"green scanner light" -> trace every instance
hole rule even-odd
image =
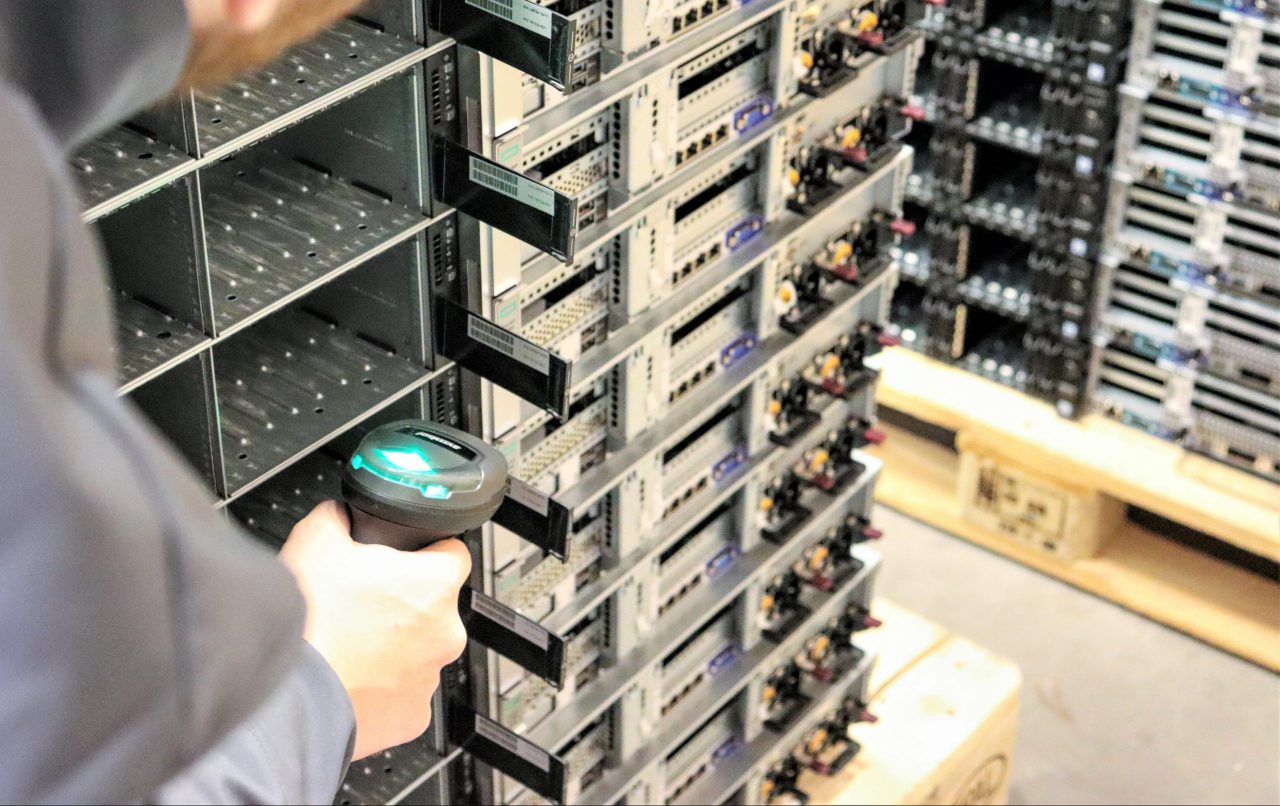
[[[415,451],[405,450],[377,449],[377,452],[383,461],[401,470],[418,473],[428,473],[433,472],[433,468],[423,455]]]
[[[352,455],[351,464],[352,469],[363,469],[387,481],[403,486],[418,489],[423,497],[438,500],[445,500],[451,497],[451,489],[445,485],[437,483],[423,484],[414,478],[389,472],[366,460],[360,452]],[[378,459],[391,467],[416,476],[435,473],[435,471],[425,457],[416,451],[406,450],[375,449]]]

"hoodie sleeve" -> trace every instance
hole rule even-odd
[[[189,28],[185,2],[181,0],[5,0],[0,5],[0,73],[36,102],[49,128],[64,150],[70,149],[104,129],[167,97],[172,91],[181,73],[189,44]]]
[[[19,802],[142,802],[171,793],[225,799],[329,800],[342,773],[354,723],[350,704],[320,657],[303,644],[304,604],[288,569],[214,510],[207,487],[128,399],[118,395],[112,349],[114,331],[101,250],[84,223],[63,153],[69,140],[157,97],[180,69],[186,21],[180,0],[3,0],[0,4],[0,404],[0,702],[0,800]]]
[[[301,663],[261,708],[202,759],[158,791],[150,801],[157,804],[251,804],[332,803],[351,758],[355,736],[353,728],[347,731],[345,745],[329,716],[355,723],[347,693],[334,672],[315,650],[306,645]],[[299,748],[310,748],[310,752],[298,752]]]

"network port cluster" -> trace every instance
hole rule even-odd
[[[882,439],[874,400],[880,351],[898,340],[888,323],[903,252],[921,236],[903,210],[924,111],[917,101],[916,67],[927,45],[907,5],[880,1],[709,0],[673,3],[375,0],[321,36],[219,94],[187,97],[140,115],[75,155],[87,219],[98,227],[112,266],[111,284],[120,314],[118,386],[197,469],[221,513],[274,547],[317,502],[340,497],[342,466],[367,430],[396,419],[423,418],[464,429],[497,446],[511,469],[511,492],[539,517],[501,521],[464,536],[476,562],[459,606],[472,640],[463,658],[445,670],[427,735],[351,765],[337,803],[776,802],[794,789],[796,768],[832,775],[857,753],[846,728],[865,716],[866,681],[875,656],[858,648],[880,564],[871,510],[881,463],[866,450]]]
[[[1120,124],[1106,227],[1105,273],[1098,304],[1104,326],[1097,353],[1095,402],[1101,410],[1138,427],[1272,479],[1280,478],[1280,355],[1280,263],[1280,13],[1264,4],[1244,9],[1216,3],[1142,2],[1136,8],[1129,68],[1121,91]]]

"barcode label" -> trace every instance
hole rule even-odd
[[[472,156],[469,160],[469,177],[471,181],[525,204],[547,215],[555,216],[555,192],[517,173]]]
[[[468,336],[473,339],[543,374],[549,374],[550,366],[550,354],[545,350],[510,333],[478,316],[470,315],[468,319]]]
[[[553,12],[529,0],[465,0],[466,4],[513,23],[547,38],[551,38]]]
[[[547,649],[549,642],[549,635],[546,630],[534,622],[504,607],[482,595],[473,594],[471,605],[472,610],[536,645],[543,650]]]
[[[548,495],[540,490],[518,479],[511,477],[507,497],[542,516],[547,517],[550,499]]]
[[[482,716],[477,714],[475,720],[475,733],[496,744],[508,752],[516,755],[531,763],[544,772],[549,772],[550,766],[550,758],[549,754],[517,736],[506,729]]]

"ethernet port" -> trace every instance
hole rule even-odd
[[[705,18],[710,16],[714,13],[715,9],[713,0],[707,0],[701,8],[700,18]]]
[[[691,26],[697,23],[699,18],[698,11],[696,9],[688,11],[683,19],[686,26]]]
[[[716,7],[718,10],[722,10],[730,5],[730,0],[716,0]]]
[[[673,18],[672,25],[672,33],[675,34],[679,33],[683,27],[683,22],[682,18],[678,17]]]

